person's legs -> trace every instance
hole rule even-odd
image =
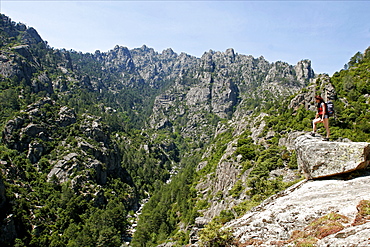
[[[320,122],[322,122],[320,118],[317,118],[312,121],[313,125],[313,133],[316,133],[316,128],[317,130],[316,124]]]
[[[329,122],[329,118],[324,118],[323,123],[326,130],[326,138],[328,139],[330,135]]]

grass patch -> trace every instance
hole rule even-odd
[[[293,243],[297,246],[306,247],[310,246],[314,246],[317,241],[327,236],[338,232],[344,229],[346,227],[342,224],[349,223],[349,219],[345,216],[332,212],[311,222],[304,230],[297,230],[292,232],[289,242]]]
[[[370,221],[370,200],[361,200],[357,206],[357,208],[358,212],[354,221],[352,225],[354,226],[363,224],[369,221]]]

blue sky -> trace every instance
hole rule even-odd
[[[235,52],[256,57],[263,56],[270,62],[283,61],[293,65],[303,59],[310,59],[315,73],[327,73],[331,75],[342,68],[357,51],[363,52],[370,44],[370,1],[205,1],[156,1],[152,0],[142,1],[117,0],[113,1],[41,1],[0,0],[0,11],[16,22],[21,22],[36,29],[44,40],[52,47],[93,53],[96,49],[103,52],[113,49],[116,44],[131,49],[140,47],[145,44],[159,52],[171,47],[178,54],[182,52],[199,57],[208,50],[223,51],[229,48],[234,48]]]

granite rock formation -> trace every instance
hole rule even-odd
[[[305,230],[311,224],[316,220],[320,218],[334,213],[342,217],[347,219],[345,223],[341,223],[340,230],[321,238],[317,238],[314,234],[307,236],[313,238],[315,246],[366,246],[370,244],[370,233],[369,229],[370,223],[366,221],[359,225],[354,224],[358,212],[357,207],[362,200],[370,200],[369,190],[370,180],[369,175],[348,180],[335,179],[319,180],[305,180],[278,194],[271,197],[239,219],[232,221],[226,225],[227,228],[232,229],[234,236],[239,239],[241,243],[251,244],[256,243],[260,246],[291,246],[297,244],[298,239],[294,238],[294,233]]]
[[[365,169],[370,163],[370,143],[360,142],[332,142],[322,141],[318,138],[312,137],[309,135],[304,135],[297,138],[295,143],[297,155],[299,169],[306,177],[308,179],[320,178],[330,176],[346,173],[361,169]]]

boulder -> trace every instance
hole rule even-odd
[[[80,156],[76,153],[70,153],[66,155],[62,158],[63,159],[58,160],[50,172],[49,172],[48,176],[49,182],[55,174],[60,183],[67,181],[69,176],[73,173],[74,170],[79,170],[78,157]]]
[[[107,129],[107,126],[101,124],[100,119],[98,119],[93,116],[91,116],[85,115],[86,118],[81,125],[80,128],[83,131],[84,135],[96,141],[97,142],[103,142],[106,147],[110,141],[109,135],[106,133]]]
[[[305,176],[308,179],[320,178],[330,176],[342,174],[366,168],[370,161],[370,143],[364,142],[336,142],[320,141],[322,140],[308,135],[304,135],[297,138],[295,144],[298,165],[299,169]]]
[[[31,84],[33,92],[36,93],[43,91],[45,91],[49,94],[52,94],[53,92],[52,82],[47,73],[41,73],[37,78],[32,80],[32,84]]]
[[[51,181],[55,175],[59,182],[62,183],[69,180],[75,175],[77,171],[87,171],[87,169],[92,169],[96,172],[90,174],[89,172],[85,172],[85,179],[90,179],[95,180],[99,184],[105,184],[107,181],[107,170],[103,167],[107,166],[100,161],[95,159],[85,158],[85,160],[82,160],[82,155],[75,153],[69,153],[55,163],[48,175],[48,180]],[[72,181],[72,184],[75,189],[79,185],[81,185],[81,178],[74,177]],[[93,176],[89,175],[93,174]]]
[[[65,106],[61,107],[58,115],[59,117],[59,119],[57,119],[57,123],[62,127],[65,127],[70,125],[76,123],[77,119],[77,117],[74,110],[69,108]]]
[[[37,163],[45,152],[46,151],[44,145],[41,143],[37,141],[34,141],[29,144],[29,145],[27,157],[30,161],[33,164]]]
[[[25,121],[25,119],[21,117],[16,117],[16,118],[9,120],[6,124],[2,133],[2,137],[3,143],[4,143],[10,148],[21,150],[24,145],[23,145],[18,141],[19,137],[19,131],[22,127]]]
[[[21,134],[20,133],[21,138],[24,137],[38,137],[39,134],[47,131],[46,130],[44,127],[39,124],[29,123],[26,127],[22,129]]]

